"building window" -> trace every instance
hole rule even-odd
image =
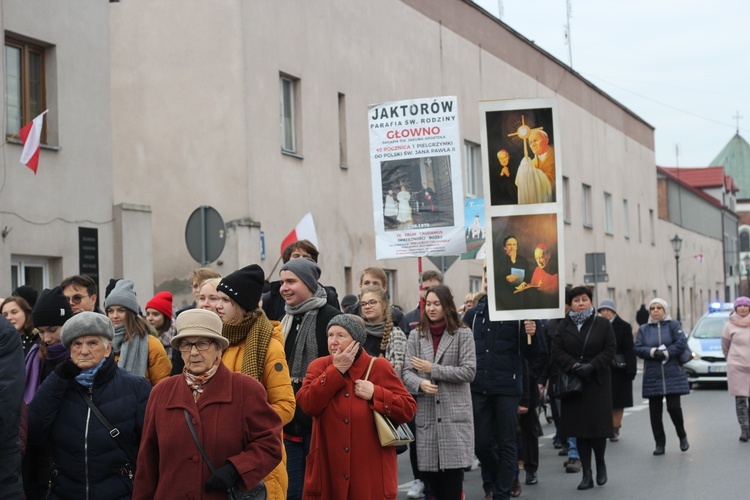
[[[582,185],[583,193],[582,199],[583,207],[583,226],[587,228],[593,228],[592,215],[592,203],[591,186],[584,184]]]
[[[482,183],[481,160],[481,150],[478,144],[467,141],[465,141],[465,155],[466,187],[466,197],[479,198],[483,197]]]
[[[472,293],[483,291],[483,285],[481,276],[469,276],[469,292]]]
[[[49,287],[49,262],[45,259],[29,257],[11,257],[11,278],[10,289],[13,290],[22,285],[27,285],[41,291]]]
[[[23,126],[45,110],[45,90],[44,47],[6,37],[5,42],[5,90],[6,134],[11,135],[19,131]],[[41,137],[42,143],[46,143],[46,120]]]
[[[750,233],[746,230],[744,230],[740,232],[740,251],[743,252],[750,252]]]
[[[299,153],[299,80],[288,76],[280,76],[280,110],[281,148],[283,152],[292,153]]]
[[[604,192],[604,225],[605,233],[609,235],[614,235],[614,226],[613,207],[612,194]]]
[[[390,304],[393,304],[393,297],[396,293],[396,276],[397,270],[392,270],[384,269],[386,276],[386,281],[387,292]]]
[[[347,138],[346,115],[346,96],[342,93],[338,93],[338,115],[339,137],[339,143],[340,165],[341,168],[348,168]]]
[[[629,208],[627,199],[623,199],[623,229],[624,237],[628,240],[630,236],[629,231]]]
[[[655,245],[655,236],[654,215],[654,211],[653,209],[649,209],[649,217],[650,231],[651,245]]]
[[[570,193],[569,180],[567,177],[563,177],[563,214],[564,222],[570,224],[571,221],[570,216]]]

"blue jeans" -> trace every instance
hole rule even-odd
[[[287,456],[288,491],[287,500],[301,500],[303,491],[305,474],[306,456],[309,455],[311,435],[303,436],[301,443],[284,439],[284,444]]]
[[[515,479],[518,462],[518,454],[516,433],[517,421],[517,411],[520,399],[514,396],[488,395],[472,393],[475,439],[475,453],[482,466],[483,473],[488,473],[493,485],[493,499],[509,499],[511,489]]]
[[[577,440],[578,439],[570,437],[572,438],[568,438],[568,443],[569,449],[568,454],[568,458],[571,459],[579,460],[580,458],[578,451],[577,444]]]

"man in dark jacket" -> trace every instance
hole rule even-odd
[[[3,317],[0,320],[0,486],[0,499],[24,499],[23,486],[21,475],[21,449],[19,435],[21,420],[22,399],[24,388],[24,360],[21,336],[12,324]]]
[[[85,311],[68,320],[61,331],[61,343],[70,350],[71,359],[59,364],[41,386],[29,406],[29,442],[33,444],[49,443],[53,459],[49,498],[89,498],[130,499],[145,410],[151,386],[144,378],[133,375],[118,367],[113,357],[111,343],[114,333],[112,323],[104,315]],[[90,401],[119,433],[116,439],[85,401]]]
[[[489,475],[493,483],[493,499],[508,499],[514,482],[518,456],[516,431],[518,410],[523,392],[523,358],[533,359],[541,353],[540,342],[535,335],[538,326],[536,321],[490,321],[487,295],[480,299],[477,306],[469,310],[463,320],[473,330],[477,356],[477,369],[475,379],[471,384],[475,437],[475,453],[483,468]],[[527,335],[531,336],[531,343],[527,343]]]
[[[285,308],[286,314],[282,322],[285,341],[285,352],[295,396],[301,387],[309,365],[316,358],[328,355],[327,338],[327,323],[335,316],[342,313],[339,309],[328,304],[325,290],[319,285],[320,269],[312,259],[304,258],[294,258],[283,265],[280,271],[281,286],[279,291],[286,304]],[[306,414],[297,406],[292,421],[284,427],[284,443],[287,455],[288,491],[288,499],[301,499],[305,473],[305,460],[309,452],[312,429],[312,418]]]

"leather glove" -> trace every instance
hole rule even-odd
[[[666,359],[666,357],[663,351],[664,350],[657,349],[654,353],[653,358],[660,361]]]
[[[574,371],[575,374],[586,380],[590,379],[593,376],[595,369],[593,365],[589,363],[581,363]]]
[[[64,380],[69,380],[80,374],[82,370],[71,360],[67,360],[59,364],[55,367],[54,372],[59,377]]]
[[[231,463],[227,463],[227,464],[215,470],[215,474],[211,475],[205,484],[205,489],[207,492],[214,491],[225,491],[240,482],[241,477],[237,470]]]

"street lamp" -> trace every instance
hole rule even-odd
[[[674,237],[670,240],[673,247],[675,257],[676,265],[676,277],[677,295],[676,293],[677,301],[677,322],[681,321],[680,296],[680,286],[679,265],[679,261],[681,246],[683,240],[676,233]]]
[[[745,266],[746,280],[746,296],[750,296],[750,254],[746,254],[743,260]]]

